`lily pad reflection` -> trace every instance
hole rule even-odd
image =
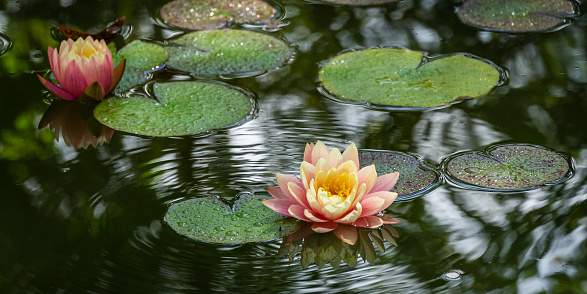
[[[194,240],[211,243],[230,244],[265,241],[275,239],[295,232],[300,227],[300,221],[274,212],[261,203],[271,197],[246,194],[238,199],[232,208],[218,199],[212,198],[206,198],[192,199],[177,203],[171,206],[165,216],[165,221],[178,233]]]
[[[467,0],[457,12],[460,19],[465,23],[485,30],[501,32],[530,32],[550,30],[554,30],[569,23],[567,18],[576,15],[577,11],[573,2],[565,0],[515,0],[499,1],[497,4],[495,0]]]
[[[160,11],[160,15],[164,22],[180,28],[195,30],[207,30],[223,28],[229,23],[258,23],[266,21],[272,18],[275,14],[275,8],[266,2],[258,0],[177,0],[168,3],[163,6]]]
[[[573,175],[573,166],[572,159],[567,155],[542,146],[519,144],[492,145],[481,151],[469,151],[459,152],[449,156],[442,161],[442,169],[450,182],[458,186],[470,189],[505,192],[509,191],[514,192],[536,189],[544,185],[558,184],[567,180]]]
[[[375,163],[376,169],[378,174],[386,174],[398,171],[400,174],[398,181],[391,191],[398,193],[397,200],[405,200],[417,197],[425,194],[437,188],[442,182],[442,177],[440,172],[434,168],[426,164],[419,158],[413,155],[394,151],[362,150],[359,154],[359,160],[361,168]]]

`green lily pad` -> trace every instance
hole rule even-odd
[[[493,191],[522,191],[535,189],[541,186],[561,183],[569,179],[573,174],[573,165],[572,160],[569,156],[541,146],[521,144],[490,145],[483,151],[467,151],[456,153],[444,159],[441,166],[448,180],[455,185],[471,189]]]
[[[124,47],[113,56],[113,63],[116,64],[120,63],[122,59],[126,59],[126,65],[125,70],[120,82],[114,92],[117,94],[124,92],[135,86],[139,85],[147,81],[149,77],[149,72],[159,69],[161,66],[167,59],[169,55],[165,48],[156,44],[144,42],[139,40],[135,40]]]
[[[370,165],[375,164],[378,175],[391,173],[396,171],[400,173],[398,181],[391,191],[398,193],[397,200],[405,200],[414,198],[425,194],[437,188],[442,182],[442,177],[440,172],[436,169],[424,163],[421,158],[414,155],[392,151],[368,150],[361,150],[359,153],[359,160],[361,168]]]
[[[300,221],[274,212],[262,204],[262,200],[270,199],[272,197],[247,194],[236,201],[232,209],[227,205],[218,199],[212,198],[203,198],[187,200],[172,205],[166,213],[165,220],[176,232],[195,240],[209,243],[234,244],[265,241],[274,239],[288,235],[296,231],[300,226]]]
[[[266,2],[258,0],[212,0],[208,1],[196,0],[176,0],[168,3],[163,6],[160,11],[160,15],[164,22],[180,28],[195,30],[206,30],[223,28],[229,23],[260,23],[271,19],[275,14],[275,8]]]
[[[153,87],[155,96],[158,101],[141,96],[121,97],[113,97],[105,100],[94,109],[94,115],[98,121],[114,129],[130,133],[151,136],[178,136],[194,134],[244,123],[247,118],[251,118],[254,111],[255,101],[242,91],[230,86],[216,83],[196,82],[186,82],[155,83]]]
[[[243,30],[214,30],[208,31],[193,32],[171,41],[180,46],[172,46],[166,47],[170,54],[167,64],[171,68],[199,75],[208,76],[229,75],[253,73],[260,73],[283,66],[293,55],[292,49],[282,40],[266,34]]]
[[[501,32],[530,32],[552,30],[559,28],[568,23],[567,17],[576,15],[577,11],[572,2],[564,0],[517,0],[499,1],[497,4],[495,0],[467,0],[458,11],[457,14],[464,23],[486,30]]]
[[[363,104],[369,107],[387,109],[402,108],[406,110],[445,105],[469,98],[477,97],[485,94],[501,82],[501,73],[495,65],[470,55],[463,53],[441,56],[432,59],[426,58],[422,52],[391,48],[376,48],[357,51],[346,52],[336,56],[320,69],[319,75],[321,83],[327,95],[336,100]]]
[[[324,2],[332,3],[337,4],[353,6],[368,6],[384,4],[394,2],[398,2],[401,0],[321,0]]]

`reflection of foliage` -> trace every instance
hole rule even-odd
[[[16,160],[31,159],[45,159],[54,155],[53,148],[53,137],[51,132],[45,131],[40,132],[35,129],[34,124],[35,119],[38,114],[32,110],[28,112],[23,112],[14,120],[14,129],[10,130],[3,130],[0,134],[0,159]]]
[[[329,263],[335,269],[339,267],[343,260],[348,266],[352,267],[356,264],[359,254],[365,262],[366,261],[374,265],[377,259],[374,243],[381,251],[385,252],[385,246],[383,242],[385,240],[397,246],[395,239],[399,236],[396,230],[390,225],[385,225],[378,229],[371,229],[357,228],[359,234],[357,243],[350,245],[340,240],[333,232],[323,233],[314,233],[308,223],[303,223],[302,227],[296,232],[284,238],[277,256],[283,256],[288,255],[290,261],[292,261],[295,255],[299,250],[300,245],[302,246],[300,262],[303,268],[308,268],[310,264],[315,264],[320,268]]]

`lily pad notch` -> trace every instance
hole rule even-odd
[[[166,223],[178,233],[191,239],[202,242],[220,244],[236,244],[267,241],[283,237],[292,233],[299,229],[301,221],[278,214],[263,205],[261,201],[272,198],[264,195],[257,195],[250,193],[242,193],[231,208],[219,199],[211,197],[192,199],[173,204],[168,210],[165,216]]]
[[[469,150],[455,153],[444,158],[440,167],[449,183],[462,188],[476,190],[495,192],[519,192],[536,189],[546,185],[555,185],[566,181],[574,175],[574,160],[568,155],[543,146],[527,144],[493,144],[480,151]]]
[[[489,61],[467,53],[456,53],[430,57],[424,52],[392,47],[348,51],[344,51],[331,59],[319,70],[319,77],[321,85],[319,90],[327,97],[336,101],[363,105],[369,108],[388,110],[426,110],[444,107],[455,103],[485,95],[495,87],[503,84],[507,79],[506,71]]]
[[[443,182],[443,177],[440,171],[436,168],[423,161],[419,156],[411,154],[394,151],[365,149],[359,151],[359,160],[361,168],[371,165],[375,163],[377,174],[386,174],[398,171],[400,174],[398,181],[391,191],[398,193],[397,201],[407,200],[422,196],[438,188]]]

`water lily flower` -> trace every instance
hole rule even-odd
[[[358,150],[353,142],[342,154],[337,148],[330,150],[320,140],[315,145],[311,143],[306,145],[303,162],[300,167],[300,179],[295,177],[278,173],[276,176],[279,187],[269,187],[265,189],[275,198],[263,201],[266,206],[278,213],[313,223],[311,228],[314,232],[321,233],[333,231],[338,238],[347,243],[353,245],[357,241],[358,235],[356,227],[377,228],[385,224],[399,223],[396,219],[380,212],[385,209],[396,199],[397,193],[390,191],[396,183],[399,176],[398,172],[378,176],[374,165],[367,166],[359,170]]]
[[[39,80],[49,92],[58,97],[65,100],[78,100],[83,102],[96,101],[100,101],[118,85],[124,71],[125,65],[125,59],[113,70],[112,54],[104,40],[94,40],[90,35],[84,39],[79,37],[75,42],[71,39],[62,42],[58,52],[56,49],[49,47],[48,52],[49,59],[52,71],[60,87],[54,84],[38,75]]]

